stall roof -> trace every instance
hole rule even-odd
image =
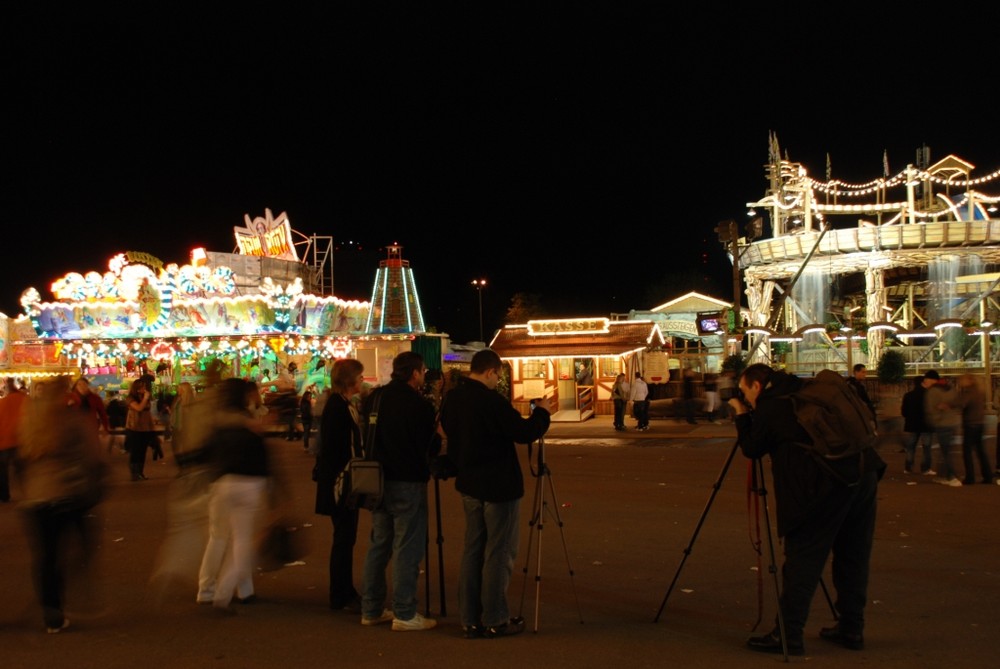
[[[651,321],[613,321],[602,319],[573,319],[572,323],[589,323],[598,326],[576,332],[571,330],[547,331],[533,321],[523,325],[507,326],[499,331],[489,346],[503,358],[517,358],[532,357],[539,358],[604,356],[623,355],[652,346],[663,346],[666,342],[657,324]]]

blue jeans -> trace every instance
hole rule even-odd
[[[935,429],[941,456],[942,464],[939,474],[946,479],[956,478],[954,469],[952,464],[951,453],[955,432],[954,427],[940,427]]]
[[[393,481],[385,480],[382,504],[372,514],[370,541],[363,568],[362,587],[362,612],[364,617],[375,618],[381,615],[387,596],[386,568],[392,558],[392,610],[398,620],[411,620],[417,612],[417,594],[420,564],[425,556],[428,526],[427,483]]]
[[[905,470],[912,471],[915,459],[917,445],[920,443],[922,447],[922,460],[920,469],[922,473],[932,469],[932,461],[931,450],[933,437],[933,433],[927,432],[920,433],[910,433],[909,438],[904,445],[905,453]]]
[[[481,625],[488,627],[506,624],[510,619],[509,610],[506,594],[519,545],[519,511],[520,499],[499,503],[485,502],[463,494],[462,498],[466,521],[465,543],[461,564],[458,596],[462,626]]]

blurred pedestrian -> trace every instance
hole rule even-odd
[[[299,405],[299,410],[303,431],[303,449],[308,451],[310,442],[313,422],[313,393],[309,389],[303,392]]]
[[[128,410],[125,426],[125,449],[128,454],[131,480],[135,481],[146,480],[144,469],[147,449],[152,446],[157,438],[151,411],[151,392],[144,376],[132,381],[126,401]]]
[[[187,412],[196,399],[194,388],[190,382],[180,382],[169,413],[170,418],[171,446],[176,462],[180,468],[185,455],[184,432],[185,424],[188,418]]]
[[[68,403],[72,406],[76,407],[93,417],[96,430],[109,434],[111,428],[108,414],[104,402],[97,393],[93,392],[89,380],[85,377],[80,377],[74,383],[68,397]]]
[[[70,625],[64,613],[67,578],[71,572],[89,578],[84,569],[90,565],[95,547],[88,514],[103,494],[105,465],[96,430],[89,417],[67,405],[66,396],[69,390],[69,378],[58,377],[54,380],[35,385],[30,401],[26,404],[18,435],[18,456],[19,478],[24,497],[20,505],[28,528],[32,551],[34,579],[45,626],[49,633],[58,633]]]
[[[271,470],[267,448],[263,438],[254,428],[260,425],[249,409],[250,394],[258,394],[255,385],[241,379],[229,378],[218,385],[218,403],[211,430],[205,441],[207,461],[215,479],[211,486],[209,505],[209,536],[201,562],[196,602],[210,604],[229,613],[234,594],[243,603],[255,598],[253,571],[256,548],[255,538],[259,514],[264,507]]]
[[[695,424],[696,393],[695,388],[695,374],[692,369],[688,368],[683,370],[682,381],[682,404],[686,421],[691,424]]]
[[[362,453],[362,439],[359,414],[351,399],[361,392],[364,369],[362,363],[352,357],[335,360],[331,372],[332,394],[327,398],[321,417],[319,432],[319,447],[315,472],[316,490],[315,513],[331,517],[333,532],[332,546],[329,559],[329,605],[331,609],[361,614],[360,596],[354,585],[353,564],[359,516],[358,508],[347,508],[346,495],[335,498],[334,491],[337,478],[351,458]]]
[[[979,461],[982,483],[993,484],[993,471],[983,441],[986,397],[976,378],[971,374],[965,373],[958,378],[958,387],[962,417],[963,458],[965,475],[963,483],[967,485],[975,484],[976,480],[975,474],[974,457]]]
[[[901,403],[901,411],[904,421],[903,431],[909,435],[904,443],[905,456],[904,473],[912,474],[916,455],[916,449],[919,444],[922,448],[922,457],[920,469],[921,475],[936,476],[937,472],[932,469],[932,452],[933,432],[927,421],[925,407],[926,390],[937,382],[939,375],[935,370],[929,370],[924,376],[916,381],[913,388],[904,394]]]
[[[962,482],[957,477],[952,462],[951,453],[956,435],[961,428],[960,400],[956,389],[947,380],[939,379],[927,388],[924,401],[925,419],[933,431],[938,441],[941,465],[939,468],[940,476],[933,480],[938,483],[954,487],[962,487]]]
[[[5,382],[5,394],[0,399],[0,502],[9,502],[11,497],[10,486],[10,471],[15,458],[18,439],[17,435],[25,405],[29,399],[28,394],[23,388],[19,388],[13,377],[6,377]]]

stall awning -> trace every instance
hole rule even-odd
[[[503,358],[535,358],[621,356],[650,347],[664,346],[665,341],[657,324],[651,321],[611,321],[605,318],[592,319],[575,319],[556,321],[531,321],[527,324],[507,326],[500,330],[489,346]]]

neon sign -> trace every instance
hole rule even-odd
[[[234,227],[235,238],[240,254],[261,257],[270,257],[298,261],[297,254],[292,241],[292,233],[289,220],[285,212],[280,213],[275,219],[270,209],[265,209],[265,216],[251,219],[248,213],[244,217],[246,227]]]
[[[572,335],[585,334],[608,334],[610,318],[580,318],[578,319],[544,320],[533,320],[527,322],[528,336]]]

